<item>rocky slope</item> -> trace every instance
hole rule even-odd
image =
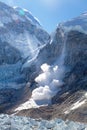
[[[23,96],[25,92],[24,92],[26,84],[28,81],[29,80],[26,74],[26,73],[23,73],[23,69],[27,69],[26,70],[25,72],[29,70],[28,69],[29,62],[33,61],[37,56],[39,52],[40,48],[41,48],[49,41],[50,37],[48,33],[42,29],[42,28],[39,22],[27,11],[23,9],[19,8],[12,8],[5,4],[0,2],[0,112],[4,111],[5,107],[6,109],[10,106],[9,105],[16,103],[17,99],[23,98],[21,96],[22,94]],[[29,91],[29,88],[27,88],[27,91]]]
[[[40,52],[37,58],[36,62],[39,61],[39,65],[43,64],[44,63],[50,64],[52,66],[58,65],[59,69],[57,75],[57,80],[62,80],[63,83],[61,87],[61,91],[57,91],[59,92],[52,98],[52,105],[50,106],[43,107],[31,109],[23,110],[17,113],[19,115],[25,115],[30,116],[35,118],[40,117],[47,119],[50,119],[55,117],[59,117],[65,119],[71,119],[75,121],[86,122],[87,124],[87,110],[86,112],[87,106],[87,64],[86,66],[87,60],[87,39],[86,28],[87,24],[86,22],[87,18],[87,14],[82,14],[81,16],[74,19],[70,21],[63,23],[58,26],[54,35],[52,38],[51,42],[44,47]],[[62,71],[62,76],[61,73],[61,69]]]

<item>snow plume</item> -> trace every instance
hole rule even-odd
[[[62,79],[61,77],[63,76],[64,70],[62,67],[58,67],[58,65],[52,66],[51,66],[46,63],[42,64],[41,67],[42,73],[38,75],[35,79],[35,82],[37,82],[39,87],[35,89],[32,91],[32,95],[30,99],[26,102],[22,104],[17,108],[15,109],[15,113],[16,112],[20,111],[24,109],[37,108],[41,106],[45,106],[52,103],[51,102],[52,97],[56,95],[58,91],[59,92],[61,89],[61,85],[62,87],[63,83],[61,79]]]
[[[51,66],[45,63],[46,64],[41,65],[41,70],[44,72],[42,73],[37,77],[35,79],[36,82],[38,83],[39,87],[33,90],[32,95],[33,100],[39,105],[43,105],[44,103],[44,105],[52,103],[51,102],[51,98],[56,95],[57,92],[61,90],[60,86],[62,85],[62,81],[59,81],[58,79],[58,75],[60,75],[59,71],[58,66]]]
[[[19,111],[25,109],[36,108],[41,106],[45,106],[46,105],[51,104],[51,98],[57,94],[57,92],[61,90],[61,85],[63,85],[63,82],[62,82],[60,77],[63,75],[63,70],[57,67],[59,66],[55,65],[57,66],[51,66],[46,63],[42,64],[41,67],[42,73],[35,78],[35,82],[37,82],[39,87],[35,89],[32,91],[32,95],[30,99],[26,102],[25,103],[20,105],[19,107],[15,109],[15,111]]]

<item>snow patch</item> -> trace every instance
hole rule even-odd
[[[85,98],[87,98],[87,92],[84,94]]]
[[[41,25],[39,20],[35,17],[33,17],[32,13],[26,9],[15,6],[16,7],[12,7],[21,15],[19,16],[25,16],[27,19],[28,20],[33,24],[37,26],[38,27],[42,26]]]
[[[77,31],[87,34],[87,31],[82,28],[82,26],[78,25],[74,25],[76,26],[65,26],[63,27],[65,32],[68,32],[72,30],[73,31]]]
[[[80,107],[86,103],[87,99],[87,93],[85,93],[81,98],[80,100],[70,106],[64,113],[64,114],[68,114],[72,111],[79,108]]]
[[[33,18],[39,23],[40,26],[41,24],[38,18],[36,17]]]
[[[77,101],[74,105],[73,103],[73,108],[72,106],[71,110],[74,110],[80,107],[84,104],[85,104],[86,100],[86,99],[82,101]]]
[[[16,107],[15,111],[19,111],[28,109],[33,108],[38,108],[39,107],[35,102],[33,99],[31,99],[26,102],[22,104],[17,108]]]

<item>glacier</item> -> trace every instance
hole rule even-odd
[[[67,121],[60,120],[62,119],[56,119],[58,118],[48,121],[49,120],[35,119],[27,117],[23,117],[19,116],[21,117],[10,115],[11,116],[2,114],[0,116],[0,130],[87,130],[87,124],[84,124],[76,122],[76,123],[72,121],[66,120]]]

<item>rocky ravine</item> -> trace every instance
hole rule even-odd
[[[60,24],[59,25],[56,30],[53,37],[52,36],[50,41],[50,36],[42,29],[38,22],[32,19],[29,22],[29,19],[33,17],[29,17],[23,9],[18,8],[14,9],[2,3],[0,3],[1,10],[0,17],[4,17],[0,20],[2,20],[0,24],[0,33],[1,31],[0,40],[0,45],[1,43],[0,50],[0,70],[1,68],[0,75],[0,112],[12,114],[17,107],[21,104],[27,101],[31,96],[31,91],[40,85],[35,82],[35,78],[42,72],[40,67],[43,63],[47,63],[52,67],[56,65],[59,67],[60,73],[56,73],[57,78],[55,82],[62,81],[61,90],[53,96],[51,100],[52,104],[48,106],[43,106],[39,108],[33,108],[25,110],[17,111],[17,115],[25,116],[29,116],[35,118],[39,118],[41,117],[45,119],[51,119],[56,117],[66,119],[71,119],[75,121],[86,122],[87,124],[87,82],[86,84],[87,78],[87,64],[86,66],[87,60],[87,31],[86,33],[87,27],[87,14],[83,14],[79,17],[67,22]],[[11,108],[12,104],[14,106]]]

